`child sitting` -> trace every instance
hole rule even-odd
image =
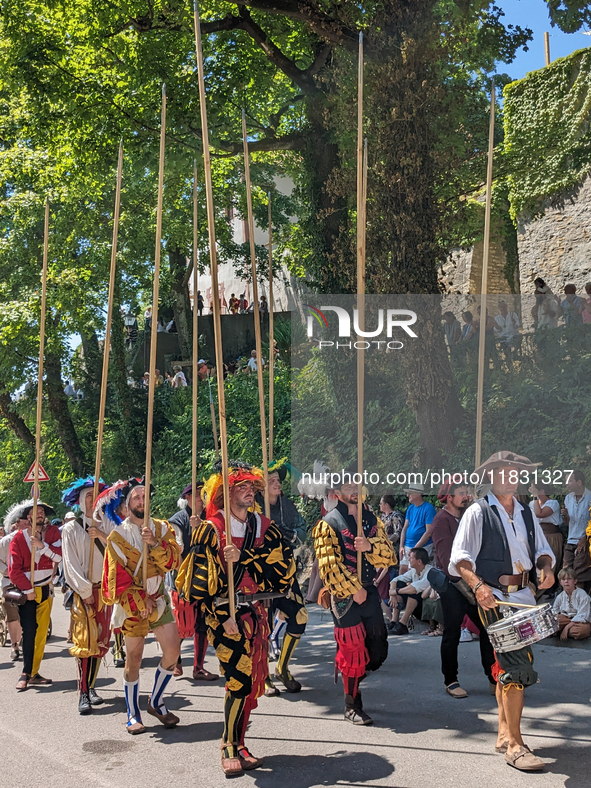
[[[579,640],[589,638],[591,634],[591,600],[588,594],[582,589],[577,588],[577,582],[575,573],[571,568],[561,570],[558,574],[558,578],[563,590],[556,598],[552,609],[558,618],[560,639],[565,640],[569,637]]]

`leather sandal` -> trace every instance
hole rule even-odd
[[[504,754],[507,752],[508,744],[505,740],[501,745],[495,745],[495,751],[500,754]]]
[[[522,771],[539,771],[545,768],[545,762],[534,754],[528,747],[522,746],[519,750],[510,754],[505,752],[505,761],[511,766]]]
[[[247,771],[254,770],[262,765],[262,759],[259,759],[252,755],[249,751],[245,746],[238,747],[238,753],[240,761],[242,765],[242,770]]]
[[[52,684],[52,680],[43,677],[38,673],[34,675],[29,679],[29,686],[48,686]]]
[[[29,674],[22,673],[20,676],[16,686],[17,691],[23,691],[27,689],[30,679]]]
[[[227,779],[230,778],[241,776],[244,772],[242,761],[238,755],[231,757],[224,757],[224,750],[229,749],[230,747],[234,748],[238,745],[231,743],[226,743],[221,746],[222,753],[221,762],[222,769]]]
[[[446,691],[452,698],[460,699],[468,697],[468,693],[462,688],[458,682],[454,682],[447,686],[446,687]]]
[[[203,668],[193,671],[193,680],[198,681],[208,681],[206,682],[216,681],[220,678],[219,674],[212,673]]]
[[[147,709],[148,713],[155,717],[162,723],[165,728],[172,728],[176,726],[181,720],[169,710],[166,714],[162,714],[156,709],[151,705],[151,701],[149,699]]]

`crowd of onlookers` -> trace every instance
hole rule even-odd
[[[409,503],[403,515],[394,495],[386,494],[380,500],[380,515],[398,556],[399,565],[383,571],[376,578],[390,632],[394,635],[407,635],[417,619],[429,623],[423,634],[438,636],[444,633],[444,622],[451,614],[445,610],[445,602],[428,580],[429,570],[435,567],[447,575],[452,542],[461,516],[473,501],[472,489],[462,484],[443,486],[437,497],[441,505],[439,510],[425,498],[422,485],[410,485],[405,491]],[[553,487],[540,483],[530,486],[529,494],[517,497],[521,503],[528,504],[534,517],[540,525],[555,555],[557,580],[554,589],[546,597],[545,601],[552,601],[559,620],[561,638],[585,639],[591,635],[591,558],[586,530],[591,516],[591,491],[586,486],[584,472],[575,469],[568,482],[568,492],[562,505],[556,499]],[[479,634],[477,626],[466,614],[459,621],[462,631],[461,640],[477,639]],[[486,488],[478,491],[478,498],[486,493]]]

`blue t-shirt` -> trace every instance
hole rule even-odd
[[[418,507],[413,504],[409,504],[405,517],[409,522],[405,538],[405,547],[410,549],[415,546],[425,533],[427,523],[432,523],[436,513],[436,508],[430,503],[425,501]],[[430,538],[423,546],[433,544]]]

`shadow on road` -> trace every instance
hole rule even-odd
[[[277,755],[264,758],[262,769],[251,773],[254,778],[254,784],[263,788],[276,788],[280,777],[283,784],[289,784],[290,788],[308,788],[312,785],[317,786],[334,786],[339,784],[350,785],[388,778],[394,771],[394,766],[384,758],[376,754],[365,752],[338,751],[325,756],[317,755]]]

